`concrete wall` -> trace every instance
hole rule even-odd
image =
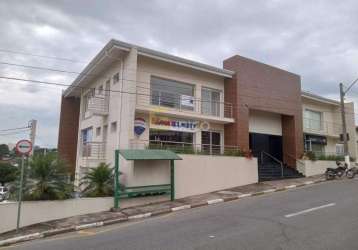
[[[113,197],[105,197],[103,198],[87,198],[75,199],[60,201],[26,201],[22,203],[21,227],[37,223],[69,217],[82,214],[106,211],[113,207]],[[1,213],[0,233],[11,230],[16,228],[17,210],[17,203],[13,202],[6,203],[0,203],[0,215]]]
[[[321,160],[316,161],[304,160],[300,160],[297,164],[297,170],[307,177],[310,176],[322,174],[324,174],[327,168],[336,168],[336,162],[334,161],[319,161]]]
[[[242,157],[215,156],[195,155],[179,155],[184,159],[175,162],[175,192],[176,198],[181,198],[220,190],[249,184],[258,182],[258,172],[257,159],[255,158],[249,159]]]

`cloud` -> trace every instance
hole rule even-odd
[[[284,1],[280,0],[236,1],[196,1],[192,0],[174,1],[131,1],[127,0],[89,1],[82,0],[74,1],[24,1],[0,1],[0,28],[2,32],[0,48],[17,51],[24,51],[36,54],[70,58],[80,61],[88,61],[112,38],[137,44],[221,67],[223,59],[238,54],[280,67],[301,75],[303,89],[329,97],[338,98],[338,82],[347,84],[358,77],[358,34],[357,30],[358,16],[358,4],[354,1]],[[31,116],[24,118],[23,110],[38,117],[41,131],[47,131],[41,143],[56,145],[61,88],[52,88],[36,85],[0,80],[0,117],[12,116],[0,124],[0,129],[6,126],[15,126],[27,121]],[[0,65],[0,74],[10,76],[58,82],[70,84],[75,75]],[[72,71],[80,71],[84,64],[11,54],[0,52],[0,61],[56,68]],[[356,101],[358,94],[358,85],[350,94],[349,98]]]

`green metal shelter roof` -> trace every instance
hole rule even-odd
[[[124,150],[119,150],[119,153],[124,159],[129,160],[182,160],[182,158],[180,157],[175,153],[169,150],[165,150],[147,149],[128,149]]]

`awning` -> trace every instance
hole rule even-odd
[[[119,150],[119,153],[124,159],[129,160],[182,160],[182,158],[180,157],[175,153],[169,150],[165,150],[147,149],[127,149],[123,150]]]

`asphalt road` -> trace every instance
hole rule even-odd
[[[25,243],[9,247],[9,249],[24,249],[29,250],[36,249],[57,250],[84,249],[88,250],[97,249],[166,249],[279,249],[358,249],[358,180],[345,180],[343,181],[334,181],[288,191],[273,193],[205,207],[187,210],[163,216],[130,223],[82,231]]]

